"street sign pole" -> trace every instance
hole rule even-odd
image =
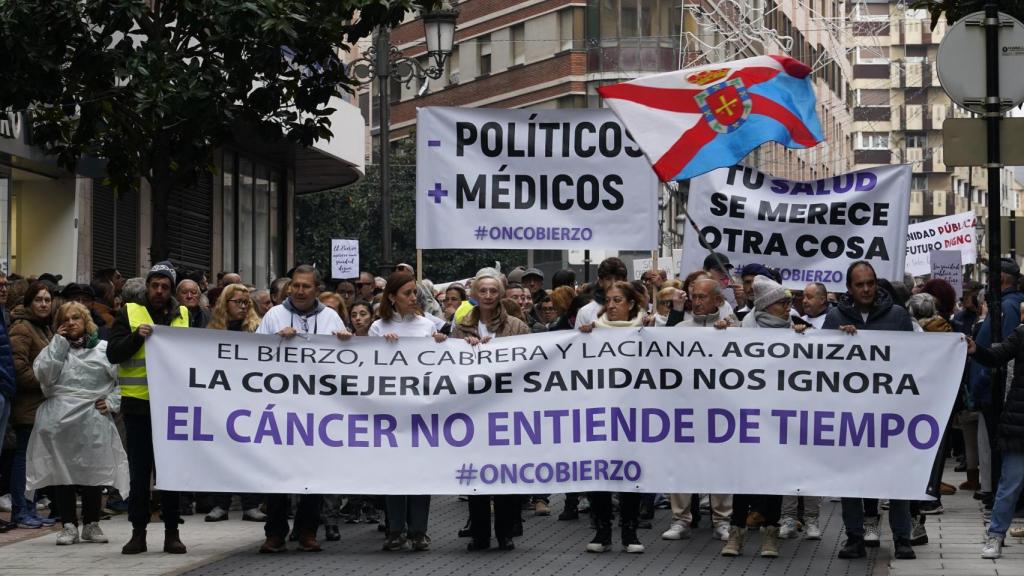
[[[991,341],[994,346],[1002,340],[1001,280],[1000,219],[1000,139],[999,135],[1001,112],[999,92],[999,41],[1000,19],[997,0],[986,0],[984,25],[985,31],[986,93],[985,105],[987,128],[988,211],[989,231],[989,270],[988,307]],[[1005,385],[1002,370],[996,369],[991,372],[991,406],[986,418],[986,425],[990,433],[995,430],[995,424],[1002,413]],[[997,450],[993,449],[991,470],[994,492],[1000,477],[1001,458]]]
[[[999,121],[1001,117],[999,92],[998,37],[1000,24],[997,0],[987,0],[985,6],[985,21],[986,100],[987,146],[988,194],[989,244],[989,314],[992,328],[992,344],[1002,341],[1001,324],[1000,291],[999,287],[1001,250],[1000,241],[1000,172]],[[999,399],[1001,404],[1002,394],[996,395]]]

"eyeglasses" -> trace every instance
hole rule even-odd
[[[672,305],[672,300],[659,300],[656,305],[660,306],[667,307]]]
[[[540,309],[541,312],[555,312],[555,307],[553,306],[541,306]]]
[[[227,301],[240,307],[247,307],[252,304],[251,300],[247,299],[233,299]]]

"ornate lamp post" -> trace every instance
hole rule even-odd
[[[453,9],[442,9],[422,14],[427,49],[428,63],[426,68],[415,59],[403,56],[399,50],[390,44],[390,30],[384,26],[378,29],[374,44],[366,50],[363,56],[352,62],[352,73],[357,82],[364,85],[369,84],[376,78],[378,82],[380,141],[379,171],[381,190],[382,247],[379,271],[386,278],[393,268],[392,257],[390,167],[390,105],[389,98],[390,78],[394,76],[407,85],[414,80],[438,79],[443,75],[446,62],[453,50],[455,29],[458,11]]]

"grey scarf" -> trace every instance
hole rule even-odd
[[[792,319],[789,315],[785,320],[763,311],[759,311],[755,310],[747,314],[744,318],[741,326],[745,327],[770,328],[788,328],[792,327]]]

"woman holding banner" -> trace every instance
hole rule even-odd
[[[605,291],[605,305],[597,319],[592,325],[579,326],[581,332],[588,333],[595,329],[620,328],[641,328],[644,324],[644,312],[647,308],[646,295],[631,283],[617,280]],[[612,501],[610,492],[591,492],[589,496],[591,505],[591,511],[596,524],[596,535],[586,548],[588,552],[600,553],[611,549],[612,531]],[[645,549],[637,535],[640,511],[641,494],[632,492],[621,492],[619,498],[621,539],[624,550],[629,553],[642,553]]]
[[[253,306],[250,292],[244,284],[230,284],[224,288],[214,307],[211,319],[207,327],[213,329],[255,333],[261,321]],[[240,494],[244,521],[265,522],[267,517],[260,509],[262,498],[255,494]],[[205,522],[217,522],[227,520],[231,503],[232,493],[214,493],[213,498],[214,506],[204,518]]]
[[[770,558],[778,557],[780,522],[783,500],[782,495],[764,495],[734,494],[733,499],[733,510],[731,518],[728,540],[721,552],[722,556],[730,557],[739,556],[742,551],[748,511],[754,510],[760,513],[764,519],[765,528],[760,550],[760,556]],[[794,325],[790,310],[792,298],[789,292],[779,284],[766,276],[758,275],[753,279],[752,288],[753,309],[742,320],[741,327],[748,328],[792,329],[801,334],[808,326],[804,324]]]
[[[438,342],[443,342],[446,337],[436,329],[435,323],[422,315],[417,302],[418,289],[414,276],[406,272],[394,272],[389,277],[384,288],[379,309],[380,319],[373,322],[368,331],[369,336],[385,338],[388,342],[397,343],[401,337],[432,337]],[[426,532],[429,517],[430,495],[411,495],[407,496],[386,496],[385,502],[388,530],[387,537],[382,549],[386,551],[396,551],[405,548],[406,536],[410,541],[414,551],[429,551],[431,541]]]
[[[504,287],[499,273],[490,267],[479,270],[472,285],[472,294],[477,303],[471,310],[452,330],[452,338],[464,338],[471,346],[485,345],[493,338],[530,334],[530,329],[526,323],[507,314],[501,302],[504,295]],[[494,495],[494,530],[500,550],[514,550],[513,534],[519,515],[520,499],[519,495]],[[469,500],[472,541],[467,548],[472,551],[490,548],[491,525],[490,508],[491,496],[481,495],[470,495]]]

